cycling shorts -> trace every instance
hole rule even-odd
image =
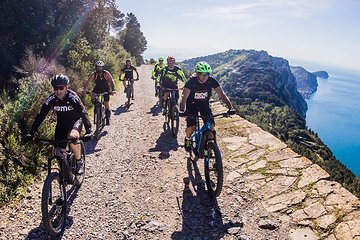
[[[92,92],[98,94],[105,93],[103,92],[108,92],[108,90],[105,90],[105,91],[99,88],[95,87]],[[103,95],[104,99],[105,102],[109,102],[110,98],[110,95],[107,93]]]
[[[199,112],[201,116],[205,116],[201,119],[205,122],[209,122],[215,125],[215,122],[213,117],[204,117],[207,116],[211,116],[212,114],[212,112],[210,106],[206,106],[202,105],[201,107],[197,106],[194,105],[196,104],[188,104],[186,107],[186,112],[188,116],[186,118],[186,123],[187,127],[194,126],[196,125],[196,117],[195,117]]]
[[[73,125],[69,124],[63,124],[57,123],[55,131],[55,139],[58,140],[63,140],[68,139],[68,136],[71,130],[73,130],[73,129],[79,132],[79,134],[81,133],[83,124],[82,120],[80,117]],[[61,143],[59,146],[62,148],[66,148],[67,143]]]

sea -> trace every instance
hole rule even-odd
[[[313,130],[331,150],[337,159],[341,162],[357,176],[360,176],[360,72],[333,68],[323,69],[319,69],[315,67],[308,66],[303,68],[310,72],[324,70],[329,74],[329,79],[317,78],[318,84],[317,91],[307,100],[308,108],[306,115],[306,120],[307,126]]]

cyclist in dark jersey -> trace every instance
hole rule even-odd
[[[178,89],[178,81],[183,81],[181,82],[185,83],[187,79],[182,69],[179,67],[175,65],[175,58],[172,56],[168,56],[167,61],[167,65],[162,71],[160,77],[160,84],[162,88],[177,89]],[[163,98],[164,102],[163,107],[163,116],[164,114],[165,116],[166,112],[167,101],[170,94],[170,91],[167,90],[163,92]],[[177,96],[179,95],[177,91]]]
[[[130,81],[132,89],[132,100],[134,100],[134,79],[133,74],[134,70],[137,76],[136,79],[137,81],[139,78],[139,74],[137,70],[132,64],[131,60],[127,58],[126,63],[121,69],[120,72],[119,80],[122,81],[123,81],[124,89],[124,93],[125,91],[126,85],[126,81]]]
[[[94,101],[96,96],[94,95],[97,94],[105,93],[107,94],[104,94],[104,103],[106,111],[105,110],[106,118],[106,125],[110,125],[110,114],[111,116],[110,107],[110,95],[114,94],[114,81],[112,76],[109,71],[108,71],[104,69],[105,64],[101,61],[97,61],[95,65],[95,67],[96,71],[90,75],[84,87],[84,90],[86,93],[87,87],[91,82],[95,82],[95,85],[93,90],[91,92],[96,93],[91,95],[92,101],[93,103]]]
[[[185,150],[190,152],[192,143],[191,140],[191,136],[195,129],[196,120],[193,116],[199,113],[203,116],[208,116],[212,115],[209,101],[212,94],[212,88],[231,111],[232,105],[229,99],[224,92],[222,88],[219,84],[214,78],[210,77],[212,70],[209,64],[205,62],[198,62],[195,67],[196,76],[193,77],[188,80],[184,87],[180,104],[180,111],[183,112],[186,106],[186,115],[188,115],[186,119],[187,127],[185,131]],[[203,119],[205,121],[210,121],[212,124],[212,128],[214,128],[214,119],[210,117],[211,118]]]
[[[50,110],[52,109],[56,112],[57,120],[55,131],[55,140],[61,140],[79,138],[82,128],[83,123],[86,130],[86,134],[91,134],[91,123],[83,105],[80,99],[76,93],[68,88],[69,80],[67,76],[61,74],[53,77],[51,83],[54,89],[54,93],[49,96],[45,101],[40,111],[35,118],[28,137],[32,139],[40,125],[44,120]],[[84,163],[82,158],[81,160],[81,148],[79,144],[69,144],[74,154],[77,161],[77,173],[81,175],[84,171]],[[66,142],[59,147],[66,148]]]

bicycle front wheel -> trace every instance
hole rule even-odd
[[[176,138],[179,130],[179,107],[177,105],[173,105],[171,109],[171,126],[172,136]]]
[[[131,86],[127,86],[126,89],[127,102],[127,106],[130,107],[131,95]]]
[[[47,230],[50,235],[54,236],[58,235],[63,232],[65,227],[66,209],[66,192],[65,185],[60,182],[60,178],[59,173],[55,172],[51,172],[46,179],[43,186],[41,207],[42,211],[42,221],[46,230]]]
[[[96,123],[95,136],[96,140],[99,140],[100,136],[102,116],[101,113],[102,115],[101,111],[101,107],[97,105],[95,110],[96,114]]]
[[[220,195],[222,189],[223,183],[223,167],[221,153],[217,145],[213,140],[209,140],[207,143],[206,148],[204,151],[204,167],[206,183],[208,191],[208,192],[211,196],[216,197]]]

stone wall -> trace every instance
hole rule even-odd
[[[218,141],[221,147],[225,160],[226,174],[225,184],[240,186],[243,192],[251,196],[250,202],[256,205],[261,205],[265,211],[263,224],[270,226],[274,225],[285,226],[289,229],[289,239],[298,240],[310,239],[339,240],[360,239],[360,219],[359,200],[337,182],[328,180],[330,174],[306,158],[299,155],[293,151],[277,138],[257,126],[238,116],[234,116],[230,118],[224,118],[217,122]],[[213,103],[214,113],[225,110],[219,103]],[[280,221],[275,223],[271,219],[277,219]]]

